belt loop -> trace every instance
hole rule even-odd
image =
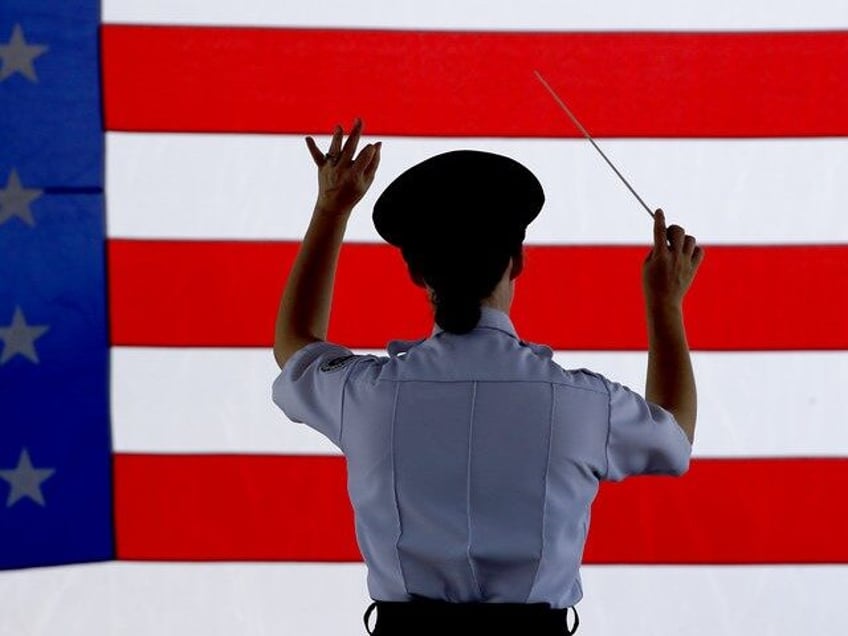
[[[368,607],[363,617],[366,631],[369,635],[373,635],[373,632],[369,626],[369,621],[370,617],[374,610],[377,606],[377,602],[372,602]]]
[[[578,612],[576,607],[572,606],[570,609],[574,610],[575,617],[573,626],[570,629],[568,626],[568,614],[567,607],[565,616],[566,622],[566,634],[570,636],[576,633],[580,622]]]

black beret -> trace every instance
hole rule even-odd
[[[412,247],[424,241],[480,239],[485,241],[487,237],[520,235],[522,240],[527,226],[539,213],[544,202],[544,193],[541,185],[533,173],[520,163],[506,156],[475,150],[457,150],[434,156],[406,170],[385,189],[374,205],[372,219],[377,232],[390,244],[400,247]]]

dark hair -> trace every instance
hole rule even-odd
[[[519,231],[500,237],[486,237],[483,241],[455,240],[422,241],[414,246],[403,246],[401,250],[412,279],[418,286],[428,285],[432,290],[430,299],[435,311],[435,322],[447,332],[458,334],[469,333],[481,319],[481,301],[491,295],[504,273],[510,258],[514,258],[513,279],[523,268],[522,246],[525,232]]]

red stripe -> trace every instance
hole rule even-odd
[[[371,133],[383,135],[480,136],[579,136],[532,72],[538,69],[594,135],[630,137],[729,137],[836,136],[848,134],[848,32],[728,33],[490,33],[142,26],[105,25],[102,35],[106,124],[109,130],[168,131],[322,132],[362,114]]]
[[[361,559],[354,538],[351,508],[346,494],[344,461],[341,457],[116,455],[115,465],[117,558],[135,560],[234,560],[353,561]],[[848,490],[848,459],[779,459],[773,460],[695,460],[684,479],[652,477],[626,480],[619,484],[604,484],[594,506],[585,563],[848,563],[848,519],[834,495]]]
[[[279,298],[298,247],[298,243],[137,241],[109,240],[111,334],[114,345],[171,346],[271,346]],[[848,349],[848,298],[843,292],[848,278],[848,245],[824,246],[706,247],[706,258],[687,300],[687,328],[691,347],[702,350],[791,350]],[[518,280],[512,318],[521,337],[546,344],[556,349],[637,350],[647,348],[639,272],[648,247],[560,246],[526,246],[526,268]],[[432,327],[432,317],[424,291],[412,285],[399,251],[389,246],[374,244],[344,244],[341,253],[328,339],[353,348],[383,348],[390,339],[427,337]]]
[[[359,555],[352,529],[352,514],[345,487],[345,464],[341,457],[324,457],[122,455],[115,455],[115,511],[118,558],[161,560],[285,560],[293,561],[358,560]]]

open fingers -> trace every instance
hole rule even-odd
[[[352,167],[353,171],[361,175],[367,179],[373,176],[377,166],[375,164],[379,164],[379,157],[381,142],[375,144],[368,144],[360,153]]]
[[[323,154],[318,147],[315,141],[312,137],[306,137],[306,143],[310,153],[314,161],[319,168],[324,164],[326,160]]]
[[[373,179],[380,161],[381,153],[381,142],[377,142],[374,147],[375,149],[373,156],[370,162],[366,168],[364,174],[365,178],[369,180]]]
[[[363,178],[369,182],[373,179],[380,161],[381,141],[374,144],[370,144],[362,152],[355,165],[355,168],[360,171]],[[368,150],[368,154],[366,156],[366,150]]]
[[[329,149],[327,154],[334,157],[338,157],[340,152],[343,134],[343,130],[340,124],[335,126],[334,130],[333,135]]]
[[[373,158],[375,151],[375,147],[371,144],[367,144],[362,150],[354,162],[352,166],[353,171],[361,173],[365,170]]]
[[[357,117],[354,121],[353,127],[349,136],[341,152],[340,162],[345,163],[351,161],[353,158],[361,135],[362,127],[362,120]]]

